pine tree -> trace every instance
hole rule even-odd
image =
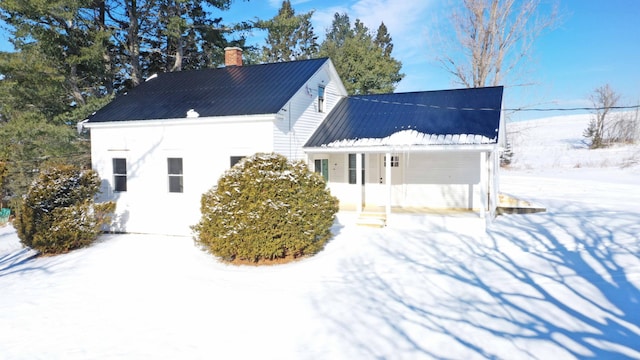
[[[381,23],[376,34],[372,35],[367,27],[357,18],[352,28],[348,15],[335,13],[332,26],[326,34],[326,38],[320,48],[320,56],[331,58],[349,94],[393,93],[397,84],[404,76],[401,72],[401,62],[394,59],[391,55],[393,48],[392,40],[385,25]]]
[[[0,16],[9,26],[9,32],[12,36],[11,41],[17,53],[5,54],[0,58],[0,70],[4,76],[3,87],[10,86],[8,102],[10,107],[16,111],[38,110],[50,120],[57,114],[75,106],[83,106],[89,96],[101,96],[105,86],[104,48],[109,34],[97,24],[93,15],[94,6],[92,1],[62,0],[53,2],[45,0],[5,0],[0,3]]]
[[[379,27],[376,33],[376,36],[374,41],[375,45],[381,49],[383,54],[383,57],[387,59],[391,59],[391,54],[393,50],[392,38],[388,32],[386,25],[382,22]]]
[[[84,168],[89,166],[89,151],[86,142],[80,140],[71,126],[54,124],[47,122],[42,115],[36,112],[24,112],[8,121],[0,123],[0,162],[4,163],[6,175],[2,184],[2,196],[10,198],[10,206],[15,209],[16,204],[26,192],[29,186],[42,167],[52,163],[60,163],[75,164]]]
[[[504,151],[500,156],[500,166],[501,166],[505,167],[510,165],[512,161],[514,155],[512,150],[512,146],[510,141],[507,141],[506,144]]]
[[[297,60],[313,58],[317,55],[319,46],[310,21],[313,11],[304,14],[296,15],[294,10],[291,6],[290,1],[284,0],[277,15],[273,18],[269,20],[261,20],[256,22],[255,27],[269,31],[266,40],[267,45],[262,48],[264,62],[277,62]]]
[[[244,42],[243,38],[235,40],[227,40],[226,35],[235,30],[221,24],[222,18],[214,18],[211,12],[216,10],[223,11],[229,9],[232,0],[106,0],[107,15],[106,22],[114,29],[113,40],[115,49],[114,66],[124,73],[125,77],[117,81],[116,87],[124,89],[137,86],[144,78],[155,73],[215,67],[223,62],[223,49],[231,43],[236,44]],[[116,11],[122,7],[126,11]]]

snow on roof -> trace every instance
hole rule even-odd
[[[414,130],[402,130],[383,138],[346,139],[334,141],[324,146],[331,148],[336,147],[376,146],[397,146],[420,145],[466,145],[489,144],[495,143],[496,138],[491,139],[481,135],[465,134],[451,134],[445,135],[431,134],[427,134]]]

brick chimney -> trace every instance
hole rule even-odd
[[[228,47],[224,49],[225,51],[225,66],[229,67],[232,66],[242,66],[243,63],[242,58],[242,49],[238,47]]]

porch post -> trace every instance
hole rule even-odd
[[[391,212],[391,208],[392,188],[391,186],[392,182],[391,175],[392,177],[391,166],[391,153],[386,153],[385,155],[386,159],[385,164],[386,164],[385,171],[385,176],[386,182],[385,180],[386,194],[385,211],[388,222]]]
[[[499,188],[498,190],[499,180],[498,176],[500,167],[500,160],[498,155],[495,150],[490,153],[491,162],[490,165],[491,166],[489,174],[489,198],[488,211],[491,218],[494,218],[498,200]]]
[[[362,169],[363,166],[362,161],[362,153],[356,153],[356,173],[357,195],[356,200],[357,198],[356,210],[359,215],[363,210],[362,204],[363,202],[363,193],[362,184],[363,186]]]
[[[489,184],[488,183],[488,152],[480,152],[480,172],[481,170],[480,179],[480,197],[481,209],[480,214],[481,218],[485,218],[486,216],[488,189]]]

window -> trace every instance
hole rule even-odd
[[[350,184],[356,184],[356,154],[348,154],[349,185]],[[366,183],[365,182],[364,180],[365,178],[365,158],[364,154],[361,154],[362,158],[362,184]]]
[[[127,175],[126,158],[113,158],[112,160],[114,181],[114,191],[119,192],[127,192]]]
[[[328,181],[328,171],[329,173],[328,164],[328,159],[316,159],[314,162],[315,167],[314,168],[315,172],[321,174],[325,181]]]
[[[319,86],[318,89],[318,112],[323,112],[324,110],[324,99],[325,87],[323,86]]]
[[[237,163],[244,158],[246,157],[244,156],[231,156],[230,159],[230,167],[232,167]]]
[[[168,158],[168,166],[169,188],[169,192],[176,193],[183,193],[183,165],[182,158]]]
[[[399,167],[399,156],[397,155],[392,155],[391,158],[391,167]],[[386,167],[386,155],[384,158],[384,167]]]

